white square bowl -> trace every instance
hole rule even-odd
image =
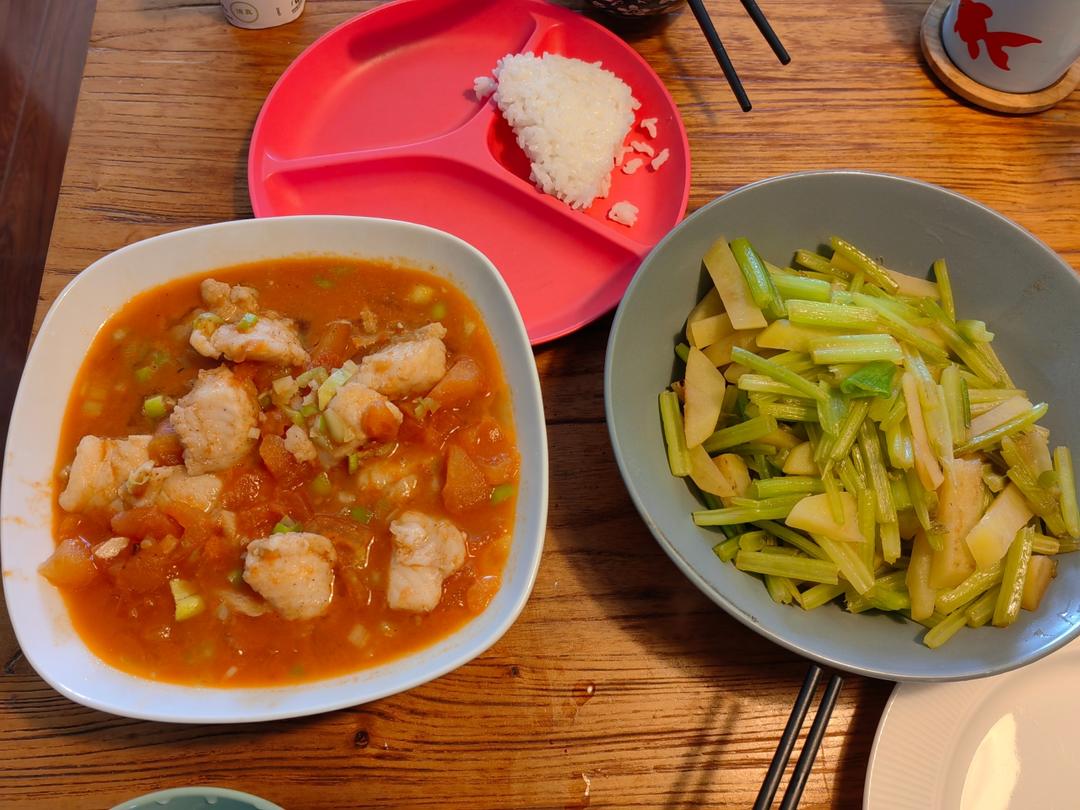
[[[53,304],[34,343],[23,374],[10,423],[0,495],[0,555],[7,606],[22,652],[41,677],[69,699],[96,709],[132,718],[191,723],[251,722],[307,715],[367,702],[412,688],[449,672],[481,654],[504,634],[524,607],[534,583],[546,530],[548,471],[546,432],[537,369],[522,319],[508,289],[495,267],[479,251],[454,236],[420,225],[380,219],[334,216],[300,216],[228,222],[173,232],[127,246],[98,260],[75,278]],[[135,294],[169,281],[239,263],[307,254],[323,254],[399,261],[446,278],[464,292],[481,313],[497,349],[510,391],[517,438],[522,461],[512,545],[499,591],[484,612],[438,643],[391,662],[331,679],[264,688],[213,688],[170,684],[137,677],[112,668],[92,653],[74,631],[60,593],[36,572],[52,551],[53,474],[61,426],[70,390],[92,340],[105,321]]]

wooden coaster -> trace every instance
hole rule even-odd
[[[998,112],[1013,114],[1029,114],[1049,109],[1072,93],[1080,83],[1080,61],[1076,62],[1056,83],[1039,91],[1030,93],[1013,93],[996,90],[983,85],[970,78],[953,63],[945,49],[941,36],[942,20],[952,0],[934,0],[923,18],[920,36],[922,51],[935,75],[953,92],[976,105]]]

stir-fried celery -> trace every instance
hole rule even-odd
[[[693,479],[692,490],[707,507],[692,513],[693,523],[725,534],[713,547],[717,558],[761,579],[772,600],[810,610],[838,600],[851,612],[897,612],[930,628],[923,642],[938,647],[964,627],[1011,624],[1021,609],[1036,609],[1055,573],[1055,555],[1080,549],[1080,513],[1071,456],[1067,448],[1048,449],[1047,432],[1036,424],[1048,410],[1015,386],[993,348],[994,333],[982,320],[958,319],[950,276],[943,259],[933,265],[933,282],[896,272],[842,238],[831,237],[832,257],[800,249],[791,268],[769,264],[745,238],[715,241],[704,260],[713,285],[690,314],[676,354],[687,363],[686,376],[660,395],[660,418],[671,474]]]

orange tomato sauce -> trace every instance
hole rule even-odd
[[[449,363],[469,357],[481,368],[482,390],[459,405],[426,412],[419,398],[395,401],[405,417],[395,441],[361,450],[358,471],[350,473],[344,460],[328,470],[331,494],[311,483],[324,469],[318,464],[296,464],[284,478],[255,451],[234,468],[217,473],[225,484],[214,513],[167,509],[165,519],[129,514],[119,527],[139,536],[125,553],[108,562],[93,558],[89,583],[61,588],[75,629],[95,654],[119,669],[154,680],[216,686],[258,686],[327,678],[392,660],[446,637],[483,610],[496,591],[511,541],[519,466],[507,388],[493,343],[475,306],[449,282],[419,270],[343,257],[283,259],[231,267],[165,284],[133,298],[101,328],[87,355],[69,399],[55,469],[55,493],[61,492],[80,437],[162,434],[162,423],[143,414],[144,399],[159,394],[176,399],[188,392],[199,370],[220,365],[197,354],[188,344],[193,313],[203,308],[198,283],[208,277],[257,289],[260,307],[296,320],[305,346],[311,352],[334,320],[345,319],[361,335],[360,316],[395,334],[439,320],[445,327]],[[331,539],[337,552],[333,597],[327,614],[315,619],[287,621],[272,610],[254,617],[228,608],[220,594],[232,591],[258,598],[240,578],[246,542],[265,536],[285,517]],[[439,606],[427,614],[391,610],[387,605],[386,584],[392,545],[388,524],[406,508],[449,520],[468,535],[465,565],[445,581]],[[86,549],[119,534],[114,511],[72,514],[54,506],[54,536],[58,544],[70,539]],[[418,471],[418,485],[406,504],[395,502],[355,483],[368,465],[399,461]],[[484,497],[464,505],[447,488],[447,454],[462,451],[484,472]],[[169,580],[185,579],[205,598],[206,609],[192,618],[176,621]],[[275,379],[303,371],[252,362],[228,364],[264,393]],[[281,435],[291,423],[262,396],[261,436]],[[377,341],[349,356],[356,361],[379,348]],[[224,530],[220,509],[234,514],[232,532]]]

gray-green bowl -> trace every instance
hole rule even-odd
[[[1080,280],[1069,266],[1030,233],[986,207],[953,192],[907,178],[852,171],[820,171],[780,176],[742,187],[703,207],[673,230],[644,260],[617,311],[609,340],[605,374],[605,396],[609,430],[619,467],[636,507],[661,546],[694,584],[735,618],[780,645],[826,665],[869,676],[901,681],[942,681],[981,677],[1018,667],[1052,652],[1080,633],[1080,553],[1062,556],[1056,578],[1037,613],[1025,612],[1011,628],[964,629],[937,651],[920,644],[923,627],[882,615],[851,615],[832,604],[811,612],[772,602],[761,582],[718,560],[710,550],[719,535],[693,525],[688,514],[699,506],[683,482],[669,475],[659,424],[657,395],[674,377],[674,343],[703,287],[702,255],[717,235],[746,236],[769,261],[787,264],[796,248],[819,246],[831,233],[843,236],[900,271],[925,276],[935,258],[947,258],[960,315],[985,320],[996,335],[995,346],[1014,379],[1036,401],[1048,401],[1051,409],[1042,423],[1050,429],[1052,442],[1080,450]]]
[[[278,805],[250,794],[230,789],[206,786],[176,788],[163,790],[125,801],[115,806],[112,810],[284,810]]]

